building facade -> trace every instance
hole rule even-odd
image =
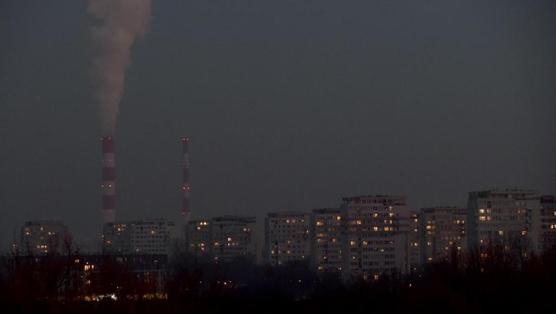
[[[212,240],[212,223],[210,219],[201,219],[197,220],[189,220],[185,228],[185,233],[186,247],[188,252],[197,257],[206,256],[211,256]]]
[[[506,250],[519,252],[525,254],[538,248],[538,230],[540,215],[540,195],[535,191],[516,189],[508,189],[504,190],[490,190],[469,193],[467,216],[467,241],[469,249],[479,249],[482,257],[486,257],[485,250],[495,247],[502,247]]]
[[[336,273],[340,274],[342,270],[344,261],[344,248],[346,232],[345,225],[345,212],[339,208],[324,208],[322,209],[316,209],[312,211],[313,240],[312,243],[312,260],[313,268],[320,273]]]
[[[257,247],[253,235],[256,223],[256,217],[250,216],[222,216],[212,218],[211,223],[212,253],[216,261],[228,262],[241,257],[250,259],[254,261],[257,255]]]
[[[421,225],[420,227],[421,220],[421,216],[418,212],[410,211],[410,215],[408,223],[409,227],[408,230],[408,241],[409,247],[408,252],[409,256],[408,259],[409,267],[409,271],[412,273],[418,272],[420,268],[422,262],[421,251]]]
[[[263,255],[265,262],[273,266],[283,265],[288,263],[295,262],[309,261],[311,254],[311,243],[312,239],[311,224],[311,216],[309,213],[289,212],[277,212],[273,213],[268,213],[265,222],[265,243]]]
[[[27,221],[22,227],[20,233],[20,237],[19,254],[27,256],[31,256],[53,254],[65,254],[66,249],[71,249],[71,238],[67,228],[63,222],[59,221],[54,221],[42,220],[40,221]]]
[[[346,234],[343,275],[345,279],[360,277],[364,279],[378,279],[382,274],[390,275],[400,273],[407,273],[409,269],[409,240],[408,236],[409,222],[409,213],[405,196],[376,195],[344,198],[342,206],[346,213]]]
[[[188,252],[197,257],[206,257],[218,262],[228,262],[241,257],[250,259],[255,261],[257,254],[257,248],[254,236],[254,232],[256,224],[256,218],[252,216],[232,216],[230,215],[189,221],[185,229],[186,245]]]
[[[540,211],[538,236],[539,250],[544,251],[556,248],[556,196],[552,195],[546,195],[541,197],[540,201],[541,211]]]
[[[142,220],[110,223],[105,224],[103,228],[103,252],[107,254],[126,255],[140,254],[145,255],[151,254],[156,255],[167,255],[171,253],[172,247],[176,238],[176,232],[174,222],[162,219],[146,219]]]
[[[420,242],[422,263],[447,261],[453,252],[462,252],[466,247],[466,209],[454,207],[436,207],[421,209],[421,244]]]

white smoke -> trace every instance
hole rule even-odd
[[[93,44],[95,51],[93,63],[93,74],[96,86],[96,91],[95,95],[99,103],[102,133],[105,135],[114,133],[120,102],[124,93],[125,71],[130,62],[130,50],[136,38],[141,37],[145,34],[151,17],[151,0],[89,0],[88,12],[98,20],[98,24],[92,27]]]

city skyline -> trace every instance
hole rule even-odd
[[[533,313],[554,312],[553,288],[556,276],[556,0],[209,0],[2,0],[0,12],[0,312],[5,313],[399,313]]]
[[[197,1],[186,4],[176,2],[154,3],[152,23],[147,33],[134,47],[117,131],[119,196],[118,209],[121,219],[160,217],[178,219],[180,207],[180,135],[191,136],[192,218],[243,212],[261,217],[267,211],[300,210],[333,206],[341,196],[378,193],[407,195],[410,208],[444,205],[465,206],[468,191],[497,187],[525,187],[555,195],[556,150],[553,139],[556,96],[552,93],[554,44],[551,37],[553,10],[550,1],[534,3],[510,2],[504,10],[494,4],[468,5],[437,1],[440,14],[429,8],[402,2],[391,7],[381,2],[340,7],[332,1],[323,1],[319,9],[306,4],[237,3],[222,7]],[[2,125],[0,205],[5,217],[0,223],[2,247],[9,245],[13,230],[27,220],[58,217],[80,232],[75,235],[89,245],[100,232],[100,164],[98,113],[92,98],[90,18],[83,2],[61,1],[52,5],[25,1],[2,3],[0,35],[6,39],[0,58]],[[263,17],[288,15],[291,26]],[[413,10],[394,10],[409,5]],[[349,23],[340,16],[351,16]]]

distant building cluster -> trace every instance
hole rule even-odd
[[[556,245],[556,196],[543,196],[534,191],[516,189],[477,191],[469,193],[468,208],[446,206],[409,210],[405,196],[374,195],[343,198],[339,208],[316,209],[310,212],[284,212],[268,213],[265,222],[265,244],[263,253],[264,261],[271,265],[282,265],[295,261],[308,261],[316,271],[323,273],[336,273],[347,279],[352,278],[377,279],[382,274],[405,274],[417,271],[425,264],[450,260],[471,249],[476,250],[481,257],[488,257],[489,251],[498,248],[526,257],[532,253],[540,253]]]
[[[483,257],[488,257],[494,247],[526,257],[534,253],[540,253],[556,245],[556,197],[542,195],[535,191],[515,189],[481,191],[469,193],[467,208],[445,206],[413,210],[409,208],[406,197],[391,195],[369,195],[343,198],[337,207],[315,209],[307,212],[293,212],[289,211],[268,213],[264,220],[264,242],[262,246],[262,261],[272,267],[296,263],[305,263],[319,273],[334,273],[345,279],[376,279],[385,274],[405,274],[416,272],[428,263],[447,261],[471,250]],[[176,240],[181,237],[173,221],[157,219],[107,223],[103,227],[102,254],[117,256],[169,256],[177,243],[184,243],[185,249],[190,255],[211,262],[228,262],[238,258],[256,260],[258,249],[255,233],[256,216],[221,216],[204,219],[188,220],[180,242]],[[69,233],[62,222],[37,221],[26,223],[21,230],[20,253],[26,255],[63,254],[63,244]]]

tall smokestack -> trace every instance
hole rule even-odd
[[[113,223],[115,220],[115,205],[116,193],[115,170],[115,148],[113,136],[105,136],[101,138],[102,144],[102,152],[103,156],[102,163],[103,166],[102,171],[102,182],[101,186],[102,190],[102,209],[103,219],[105,223]]]
[[[190,138],[185,136],[181,138],[182,144],[183,153],[182,168],[182,184],[181,188],[182,192],[182,207],[181,212],[185,219],[188,220],[190,212],[190,193],[191,189],[189,167],[190,169],[189,154],[189,144]]]

